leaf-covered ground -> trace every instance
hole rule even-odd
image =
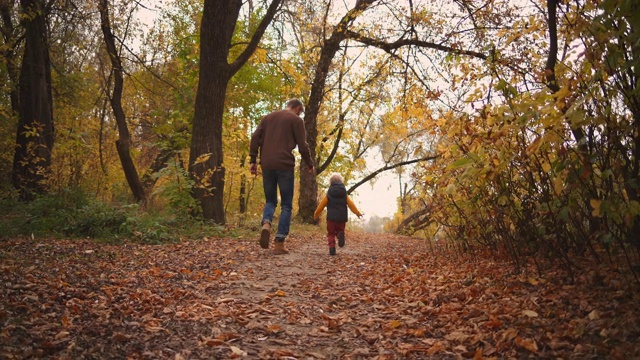
[[[258,247],[256,240],[208,239],[171,245],[106,245],[88,241],[0,240],[0,358],[129,359],[216,359],[239,358],[268,359],[330,359],[577,358],[640,358],[640,296],[622,280],[601,275],[597,265],[582,271],[573,286],[553,270],[543,279],[524,274],[514,274],[511,265],[482,258],[469,258],[437,253],[418,240],[382,235],[347,233],[347,245],[330,258],[322,233],[310,236],[292,236],[287,245],[292,252],[285,256],[274,256]]]

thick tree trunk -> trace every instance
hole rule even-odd
[[[233,73],[228,63],[228,56],[231,39],[242,3],[237,0],[228,1],[212,0],[205,0],[204,5],[200,38],[200,66],[199,81],[196,95],[189,163],[189,171],[195,179],[194,197],[200,202],[203,217],[219,224],[226,224],[223,198],[225,170],[223,166],[222,133],[222,127],[227,85]]]
[[[194,190],[194,197],[200,201],[203,218],[212,220],[215,224],[226,224],[223,199],[225,167],[223,167],[222,132],[222,124],[226,94],[226,89],[229,79],[222,71],[221,67],[207,65],[206,56],[202,53],[199,85],[197,91],[192,133],[192,139],[189,164],[189,171],[198,182]],[[201,52],[204,52],[204,46],[202,46]],[[203,32],[205,25],[203,20]]]
[[[131,143],[131,139],[126,120],[126,116],[122,107],[122,94],[124,81],[122,63],[115,42],[115,38],[111,30],[108,6],[108,0],[100,0],[99,7],[101,18],[101,25],[104,37],[105,44],[111,61],[114,78],[114,86],[113,91],[110,97],[111,106],[117,123],[119,138],[116,142],[116,146],[126,179],[136,201],[144,203],[146,200],[146,192],[130,153]]]
[[[310,224],[317,224],[317,220],[314,219],[313,215],[318,203],[318,186],[316,176],[315,174],[310,174],[306,171],[300,171],[300,184],[299,209],[298,216],[302,222]],[[310,151],[314,156],[315,151]],[[310,147],[311,143],[309,143]]]
[[[219,224],[226,224],[223,199],[225,170],[223,163],[222,128],[227,86],[231,78],[246,62],[255,51],[267,27],[272,20],[282,0],[272,0],[263,18],[247,46],[231,64],[228,59],[236,24],[243,0],[205,0],[202,19],[200,38],[200,71],[192,130],[192,139],[189,163],[189,171],[197,182],[193,196],[200,202],[203,217]]]
[[[36,193],[43,193],[46,189],[45,181],[51,162],[51,153],[54,141],[53,112],[52,107],[50,63],[46,21],[43,0],[21,0],[21,5],[24,13],[25,35],[25,48],[19,80],[19,116],[12,176],[12,182],[15,188],[19,190],[22,199],[30,201]]]

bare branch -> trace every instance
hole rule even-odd
[[[390,170],[403,166],[425,161],[435,160],[439,155],[431,155],[433,156],[428,156],[417,159],[415,159],[404,161],[394,164],[390,165],[386,165],[381,168],[376,170],[362,179],[357,183],[348,189],[347,194],[351,193],[360,186],[366,183],[381,173]]]
[[[254,53],[258,46],[266,29],[273,19],[282,1],[283,0],[273,0],[270,5],[252,37],[249,44],[233,63],[230,66],[230,70],[232,74],[236,73],[249,59]]]
[[[356,32],[349,30],[345,30],[346,37],[370,46],[373,46],[381,49],[389,53],[399,48],[406,46],[414,46],[432,49],[449,53],[460,55],[465,55],[478,58],[485,60],[489,57],[486,54],[470,50],[457,49],[449,46],[434,43],[417,39],[399,39],[391,43],[382,41],[377,39],[370,38]]]

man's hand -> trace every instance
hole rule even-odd
[[[315,175],[315,167],[311,166],[313,167],[309,167],[308,169],[308,173],[312,175]]]
[[[252,175],[257,175],[257,163],[254,163],[250,164],[250,171]]]

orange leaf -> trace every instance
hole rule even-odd
[[[129,336],[118,332],[119,333],[114,333],[111,338],[115,341],[122,342],[126,341],[130,338]]]
[[[203,345],[204,345],[212,347],[223,345],[225,345],[225,341],[224,341],[220,339],[206,338],[201,342],[198,344]]]
[[[515,338],[515,343],[519,346],[533,353],[537,353],[538,352],[538,348],[537,344],[535,340],[529,339],[524,339],[519,336]]]
[[[402,324],[402,322],[398,320],[393,320],[389,322],[388,326],[393,329],[400,327]]]
[[[445,348],[444,344],[440,341],[438,341],[425,352],[429,355],[433,355],[438,352],[443,351]]]
[[[502,325],[501,321],[496,318],[495,316],[491,316],[490,320],[484,324],[486,327],[494,329],[496,328],[500,328]]]
[[[409,329],[408,331],[407,329],[407,334],[411,335],[415,337],[424,337],[426,332],[425,329]]]
[[[64,327],[70,327],[72,325],[72,321],[67,315],[63,315],[61,318],[61,322]]]
[[[280,325],[275,324],[267,327],[267,331],[271,333],[278,333],[282,331],[282,329]]]

